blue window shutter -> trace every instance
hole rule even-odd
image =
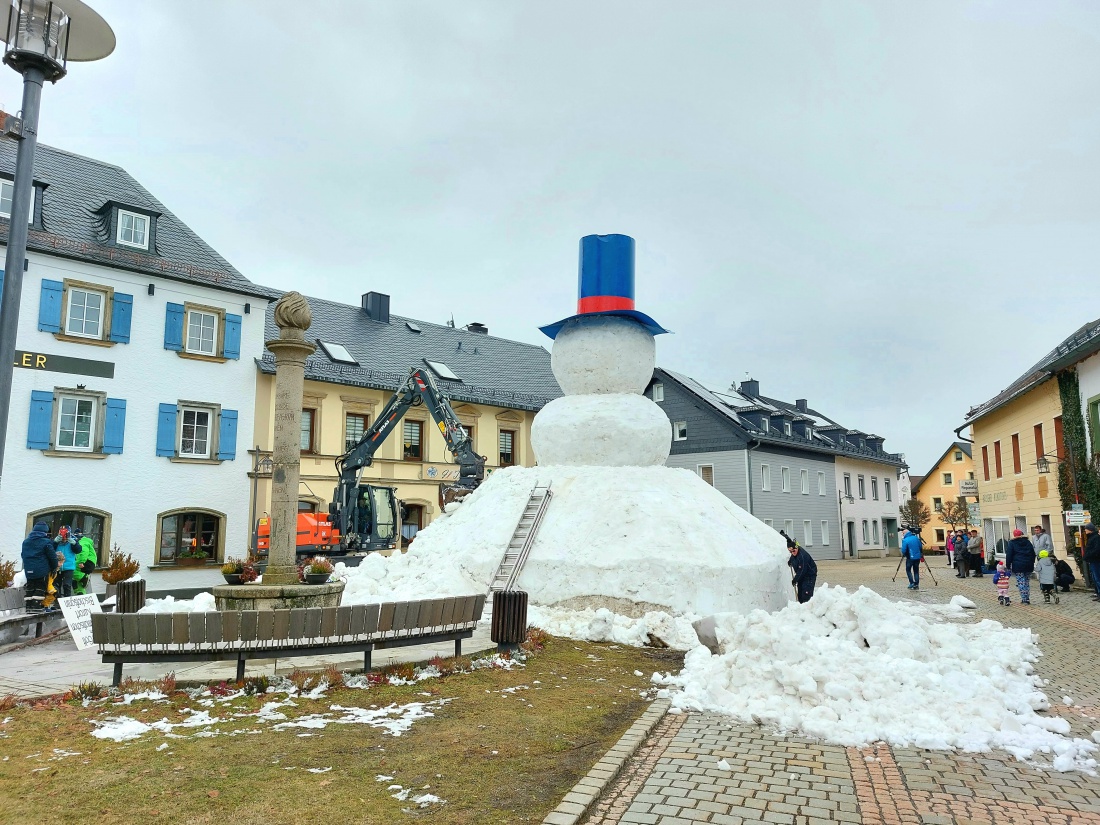
[[[184,313],[184,308],[183,304],[167,303],[166,310],[164,349],[179,351],[183,349]]]
[[[224,358],[236,359],[240,359],[240,347],[242,316],[230,314],[226,314],[225,319],[225,326],[223,352]]]
[[[176,433],[177,407],[175,403],[168,404],[162,403],[159,407],[158,423],[156,447],[156,455],[171,457],[175,455]]]
[[[121,454],[123,450],[126,412],[126,401],[122,399],[107,398],[106,405],[102,452],[108,454]]]
[[[234,460],[236,451],[237,429],[238,414],[236,410],[222,409],[220,414],[219,431],[219,437],[217,458],[221,460]]]
[[[43,279],[41,283],[40,303],[38,329],[44,331],[55,333],[61,333],[63,282]]]
[[[50,448],[50,442],[54,397],[52,392],[42,391],[31,391],[31,398],[27,445],[28,449],[46,450]]]
[[[130,335],[133,295],[115,292],[113,298],[111,329],[109,340],[113,342],[124,343],[130,343]]]

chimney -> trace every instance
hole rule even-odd
[[[741,382],[740,387],[741,393],[752,398],[758,398],[760,395],[760,386],[758,381],[752,379],[748,379]]]
[[[362,295],[361,303],[363,309],[369,317],[373,320],[388,324],[390,323],[390,296],[388,295],[372,291]]]
[[[468,331],[488,336],[489,330],[487,326],[478,322],[471,322],[465,327]]]
[[[805,414],[808,410],[808,403],[807,399],[797,399],[795,403],[796,410]]]

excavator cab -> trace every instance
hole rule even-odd
[[[330,507],[330,517],[334,526],[343,528],[341,538],[344,548],[350,552],[362,552],[396,547],[398,524],[398,501],[396,497],[396,488],[362,484],[355,488],[355,501],[352,507],[340,502],[341,487],[337,488],[334,494],[334,501]],[[341,508],[345,513],[347,521],[346,525],[341,524]]]

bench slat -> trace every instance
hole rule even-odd
[[[139,626],[137,614],[133,613],[122,614],[123,644],[134,645],[140,643]]]
[[[157,643],[157,614],[135,614],[138,616],[139,628],[139,642],[146,645],[152,645]]]
[[[350,625],[350,634],[354,636],[360,636],[367,633],[367,612],[368,605],[361,605],[355,605],[350,607],[351,612]]]
[[[206,612],[193,612],[187,614],[188,622],[188,637],[187,641],[194,644],[202,644],[205,640]]]
[[[102,645],[108,642],[107,629],[107,614],[91,612],[93,642],[98,645]]]
[[[156,642],[161,645],[167,645],[172,643],[173,639],[172,627],[173,623],[173,617],[171,613],[159,613],[155,614],[156,624]]]
[[[222,641],[223,625],[222,619],[223,614],[217,610],[206,613],[206,626],[205,643],[216,645]]]
[[[479,621],[482,617],[486,600],[486,593],[480,593],[475,598],[475,605],[472,620],[475,621]]]
[[[109,644],[120,644],[123,642],[122,621],[122,615],[118,614],[107,614],[107,636]]]
[[[304,638],[316,639],[321,635],[322,608],[310,608],[305,611],[304,620]]]
[[[258,638],[257,631],[257,611],[253,610],[248,610],[239,612],[240,622],[239,637],[242,642],[254,641]]]
[[[173,619],[172,636],[173,643],[180,645],[186,644],[189,640],[189,621],[190,613],[171,613]]]
[[[377,627],[378,632],[383,633],[391,631],[393,627],[394,615],[396,604],[392,602],[387,602],[380,605],[379,619]]]
[[[257,639],[261,641],[271,641],[274,637],[274,623],[275,619],[274,615],[275,611],[269,610],[255,611],[257,615]]]
[[[409,602],[402,601],[395,603],[392,624],[390,630],[393,635],[399,635],[406,629],[406,618],[408,614],[410,606]]]
[[[427,620],[424,620],[423,611],[421,617],[421,625],[428,628],[437,628],[442,626],[442,616],[445,599],[433,599],[430,603]]]
[[[227,643],[233,644],[238,641],[240,634],[240,613],[237,611],[226,611],[221,614],[222,620],[222,633],[221,640]]]
[[[364,632],[369,635],[373,635],[377,633],[379,628],[381,604],[374,604],[372,605],[366,605],[366,610],[365,615],[366,619]]]
[[[272,611],[273,615],[273,634],[272,638],[277,641],[281,641],[289,638],[290,620],[291,609],[277,609]]]
[[[306,634],[305,631],[308,609],[299,608],[290,610],[290,620],[288,634],[286,638],[297,639],[305,638]]]
[[[441,621],[441,626],[446,627],[455,624],[455,616],[460,602],[460,598],[450,597],[444,600],[444,604]]]
[[[350,605],[337,608],[336,615],[336,622],[335,635],[342,637],[348,636],[352,634],[352,608]]]
[[[321,620],[319,634],[323,638],[329,638],[335,635],[337,614],[337,608],[333,607],[326,607],[321,609]]]

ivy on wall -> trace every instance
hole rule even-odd
[[[1058,380],[1061,405],[1064,448],[1067,458],[1058,465],[1059,494],[1065,510],[1069,510],[1075,501],[1075,486],[1080,501],[1096,518],[1100,516],[1100,469],[1095,462],[1090,460],[1089,442],[1082,410],[1078,376],[1074,369],[1058,373]],[[1079,554],[1072,546],[1070,551],[1076,558]]]

